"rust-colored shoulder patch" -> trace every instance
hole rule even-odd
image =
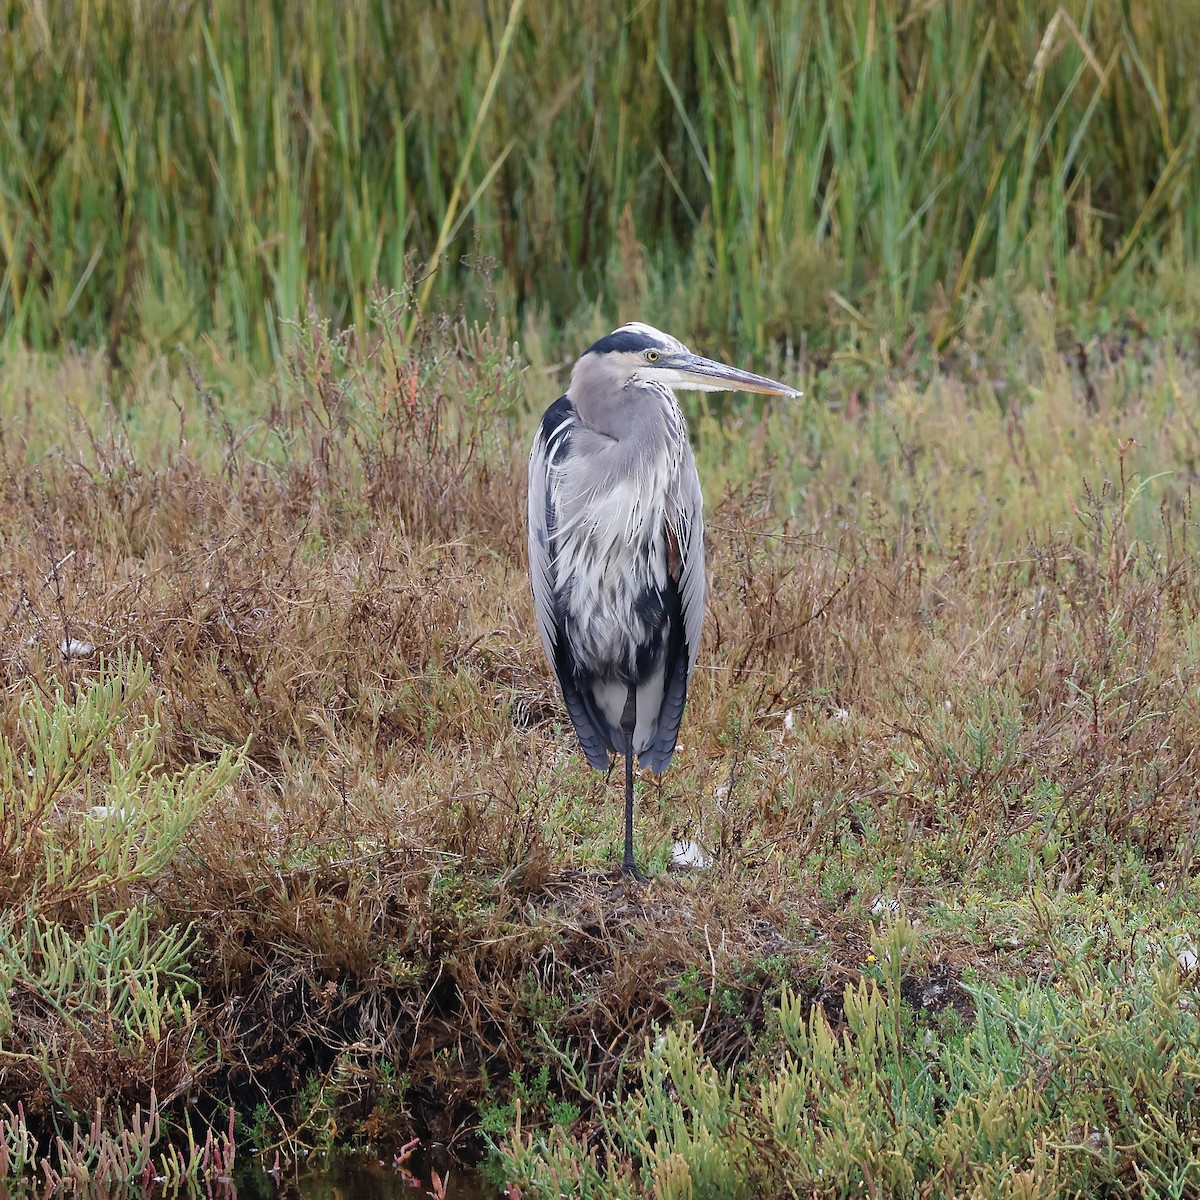
[[[677,585],[681,577],[683,564],[679,541],[674,529],[668,524],[666,534],[667,574]]]

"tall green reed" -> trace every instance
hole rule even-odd
[[[916,310],[934,310],[937,341],[949,339],[977,282],[1055,287],[1076,306],[1101,303],[1123,277],[1165,254],[1190,262],[1200,244],[1200,85],[1192,68],[1200,48],[1200,3],[1142,0],[1123,6],[1019,0],[998,10],[980,0],[909,5],[893,0],[776,6],[741,0],[696,0],[584,12],[496,0],[440,8],[359,0],[341,6],[115,5],[42,6],[7,0],[0,69],[0,320],[9,335],[43,347],[66,340],[105,343],[116,358],[127,338],[168,349],[208,333],[263,358],[278,352],[277,322],[315,306],[338,323],[361,322],[370,290],[436,269],[421,295],[462,296],[469,309],[548,313],[557,322],[597,301],[609,312],[653,306],[719,342],[761,345],[843,321],[871,336],[903,338]]]

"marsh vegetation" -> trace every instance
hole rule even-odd
[[[1170,5],[1130,5],[1124,16],[1028,3],[994,16],[970,5],[797,7],[794,26],[744,5],[688,7],[694,42],[657,6],[574,31],[552,10],[473,7],[466,55],[439,9],[393,29],[382,5],[302,21],[147,5],[56,37],[68,10],[12,9],[1,157],[0,635],[0,1175],[84,1184],[226,1174],[233,1156],[360,1148],[388,1161],[415,1136],[488,1157],[495,1179],[527,1196],[1185,1195],[1200,1188],[1200,924],[1197,920],[1200,543],[1192,497],[1200,451],[1194,30]],[[653,882],[620,893],[584,873],[620,857],[619,783],[585,767],[537,644],[524,561],[523,494],[529,436],[572,356],[619,317],[637,315],[806,390],[804,404],[688,403],[709,518],[711,610],[680,747],[669,776],[641,782],[637,830]],[[427,291],[423,270],[445,230],[455,261]],[[702,846],[710,868],[671,870],[675,841]]]

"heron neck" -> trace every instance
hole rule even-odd
[[[597,399],[586,393],[572,398],[577,415],[581,422],[618,443],[622,457],[639,458],[678,441],[682,435],[683,421],[675,396],[666,386],[640,382],[631,382],[614,394]]]

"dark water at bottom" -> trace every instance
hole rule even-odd
[[[427,1162],[415,1156],[400,1169],[369,1159],[348,1159],[326,1164],[309,1163],[275,1175],[253,1167],[237,1172],[237,1186],[225,1194],[232,1200],[257,1200],[277,1200],[284,1197],[294,1200],[421,1200],[438,1195]],[[443,1200],[499,1200],[501,1193],[484,1183],[479,1173],[469,1168],[439,1165],[438,1174],[444,1186]]]

